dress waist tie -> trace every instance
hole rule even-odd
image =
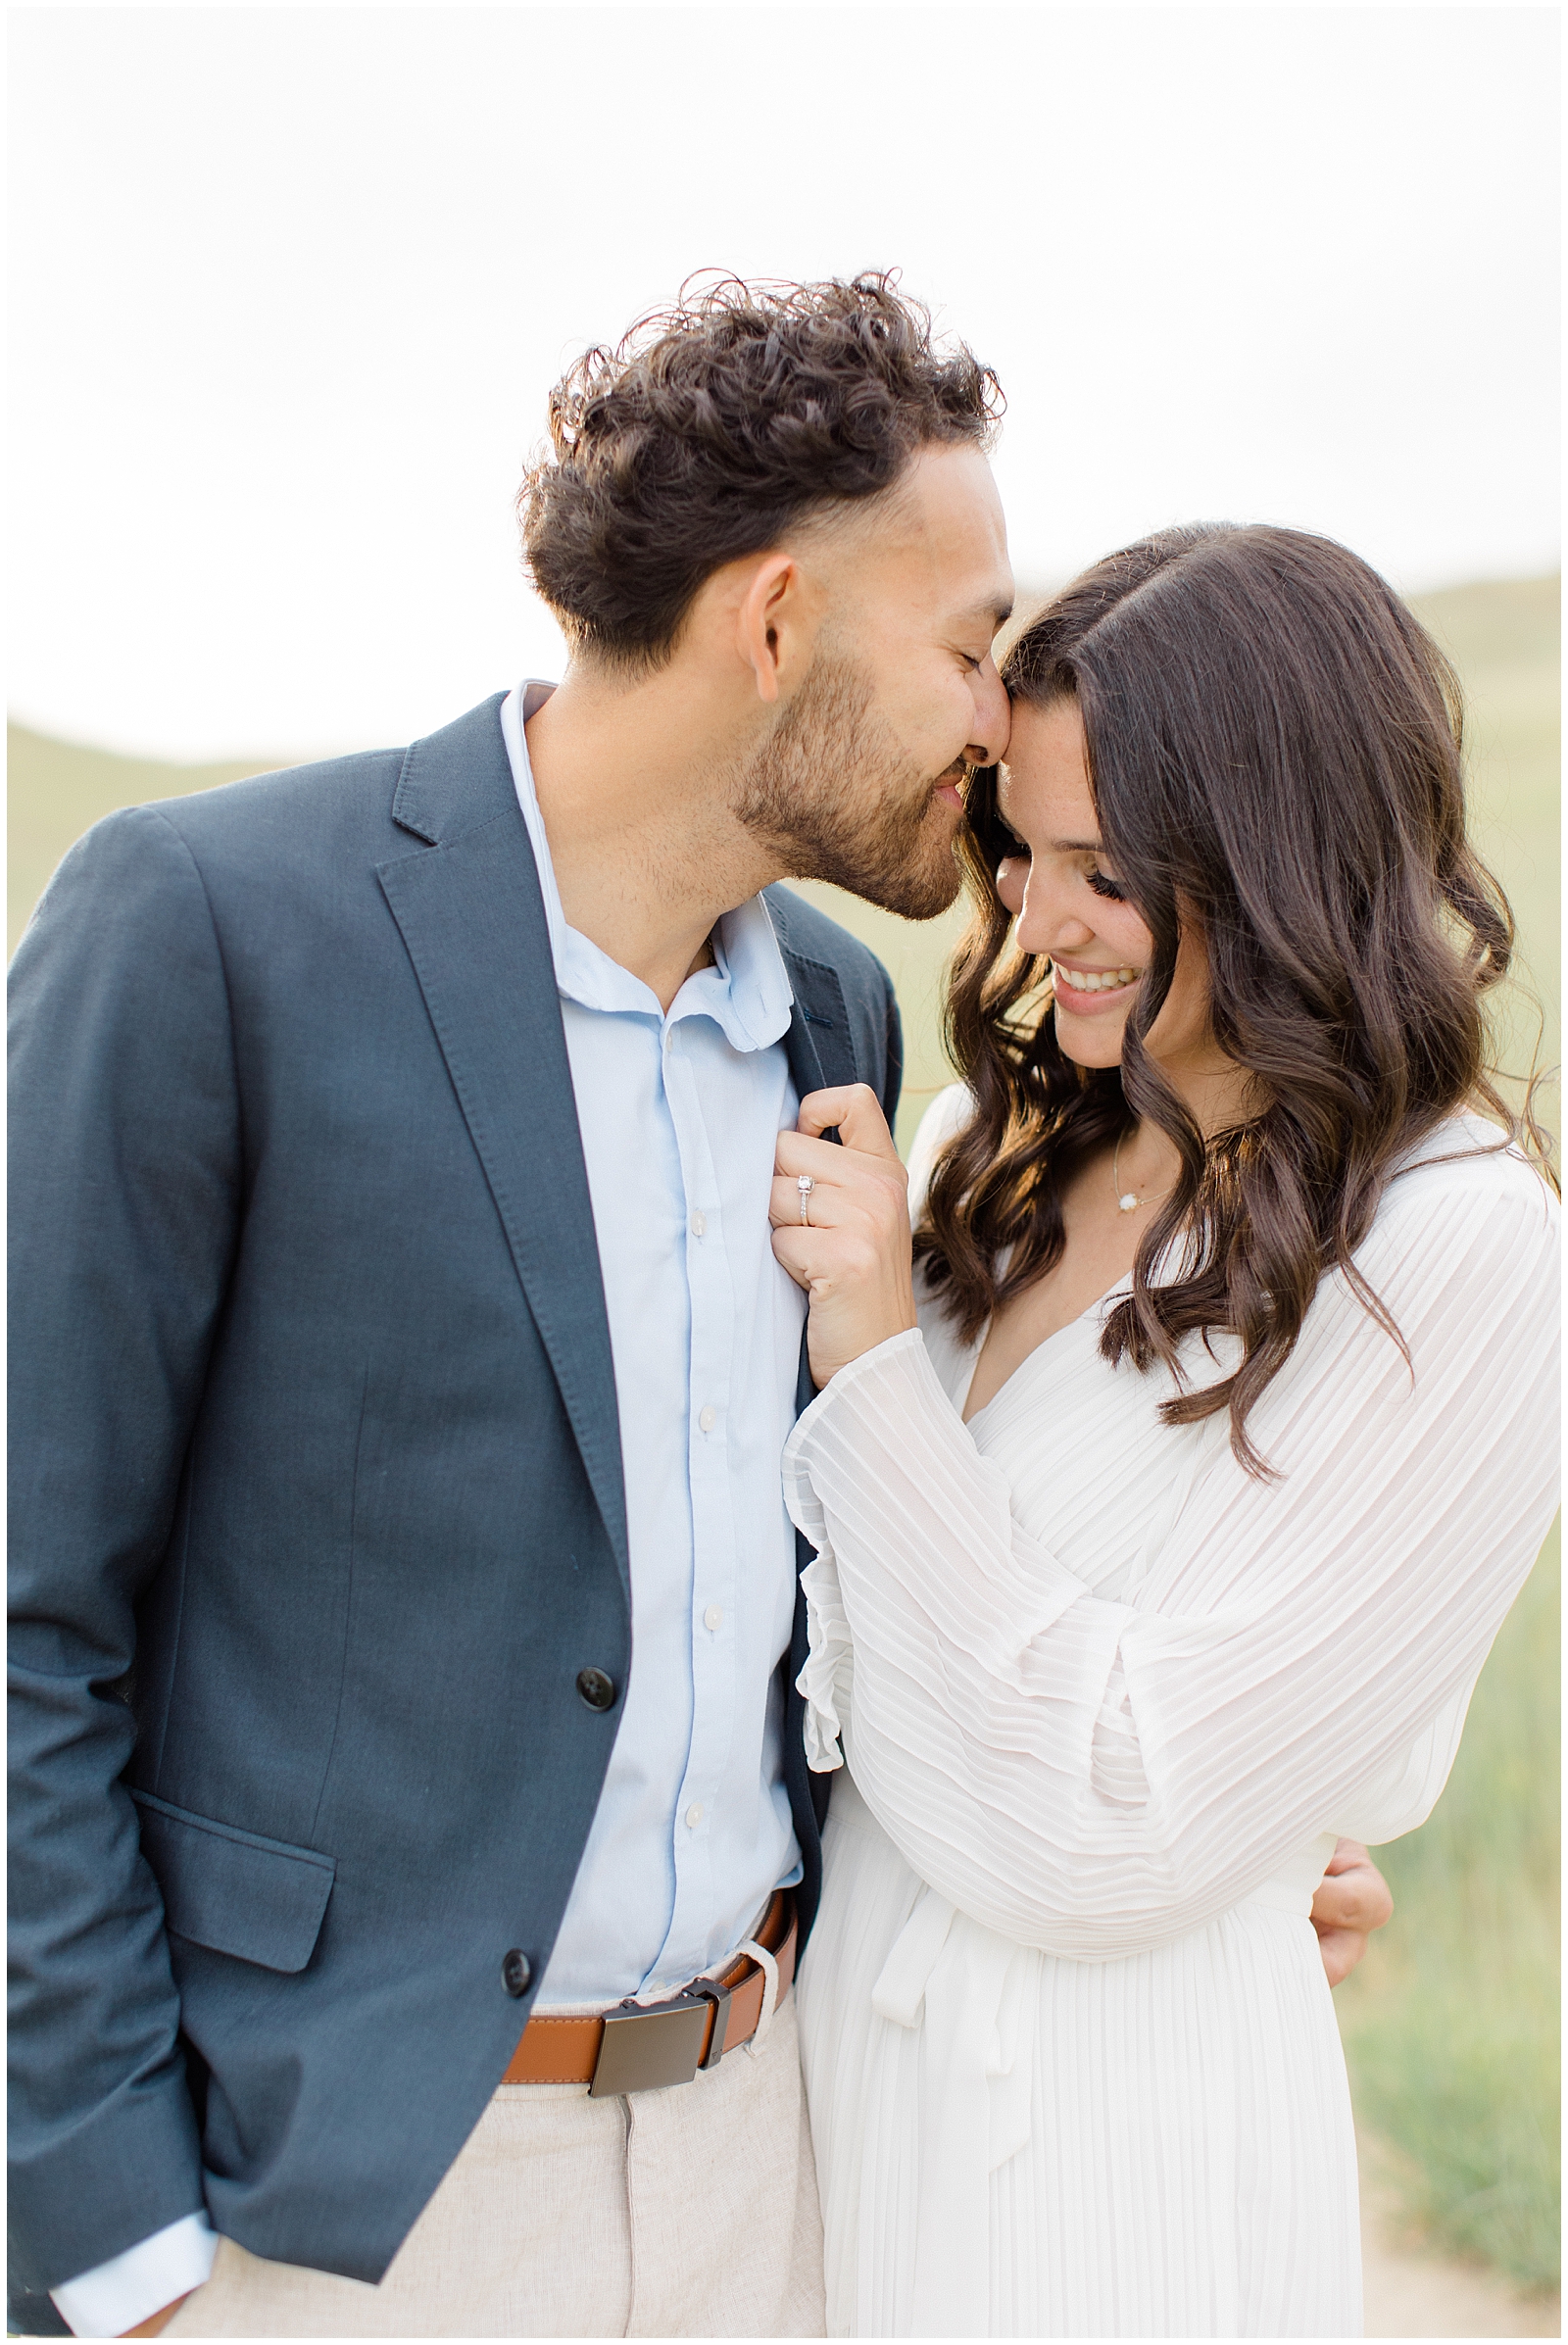
[[[1025,2037],[1024,1985],[1030,1953],[990,1931],[926,1887],[892,1947],[872,1991],[873,2010],[885,2021],[919,2031],[921,2107],[916,2239],[908,2334],[948,2337],[988,2334],[990,2303],[990,2174],[1025,2145],[1030,2131],[1032,2060]]]

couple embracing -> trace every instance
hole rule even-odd
[[[572,647],[562,682],[522,684],[424,740],[111,816],[66,858],[17,955],[13,1128],[12,2321],[28,2333],[236,2335],[1348,2335],[1360,2326],[1353,2136],[1329,1989],[1390,1909],[1362,1843],[1411,1830],[1441,1793],[1479,1669],[1551,1517],[1556,1209],[1534,1146],[1489,1080],[1483,996],[1509,965],[1508,910],[1467,842],[1454,680],[1407,610],[1346,550],[1279,527],[1175,529],[1112,555],[1056,597],[994,666],[1013,589],[990,469],[996,383],[881,277],[800,288],[720,286],[585,361],[560,385],[522,509],[528,568]],[[889,1135],[901,1077],[897,1005],[873,956],[784,884],[822,878],[914,920],[973,897],[947,1008],[960,1083],[930,1105],[906,1178]]]

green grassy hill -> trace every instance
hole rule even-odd
[[[1396,1919],[1336,1997],[1358,2120],[1376,2134],[1386,2176],[1415,2237],[1497,2267],[1527,2289],[1555,2288],[1560,2274],[1560,1530],[1556,1528],[1505,1623],[1479,1682],[1452,1775],[1435,1814],[1423,1829],[1378,1853],[1396,1899]]]
[[[1559,1556],[1554,1536],[1499,1637],[1480,1684],[1452,1782],[1432,1823],[1384,1854],[1399,1912],[1339,2002],[1359,2116],[1376,2127],[1414,2228],[1449,2248],[1494,2262],[1529,2286],[1553,2284],[1558,2271],[1558,2013]],[[1416,604],[1456,663],[1469,696],[1472,801],[1479,841],[1509,893],[1520,925],[1522,970],[1499,1018],[1498,1060],[1517,1076],[1537,1053],[1553,1068],[1559,1056],[1558,581],[1554,578],[1458,588]],[[75,836],[116,806],[201,789],[265,767],[265,759],[195,768],[136,762],[10,728],[11,936],[13,946],[49,873]],[[961,907],[931,925],[908,924],[819,886],[804,889],[877,950],[897,982],[906,1026],[906,1088],[899,1140],[906,1146],[929,1098],[951,1078],[939,1039],[943,966],[963,922]]]
[[[121,806],[186,794],[264,770],[275,760],[232,761],[201,767],[139,760],[61,742],[13,723],[8,725],[8,954],[14,952],[35,902],[67,849],[93,823]]]

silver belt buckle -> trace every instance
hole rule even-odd
[[[692,2081],[700,2066],[713,2068],[721,2056],[730,1992],[705,1980],[662,2005],[639,2007],[628,2005],[607,2014],[589,2097],[610,2097]],[[702,2056],[710,2011],[712,2016],[712,2033],[706,2061]]]

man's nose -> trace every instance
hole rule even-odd
[[[966,745],[962,754],[965,761],[977,765],[995,764],[1004,756],[1010,731],[1010,707],[1006,692],[995,667],[988,660],[985,667],[975,675],[976,738]]]

